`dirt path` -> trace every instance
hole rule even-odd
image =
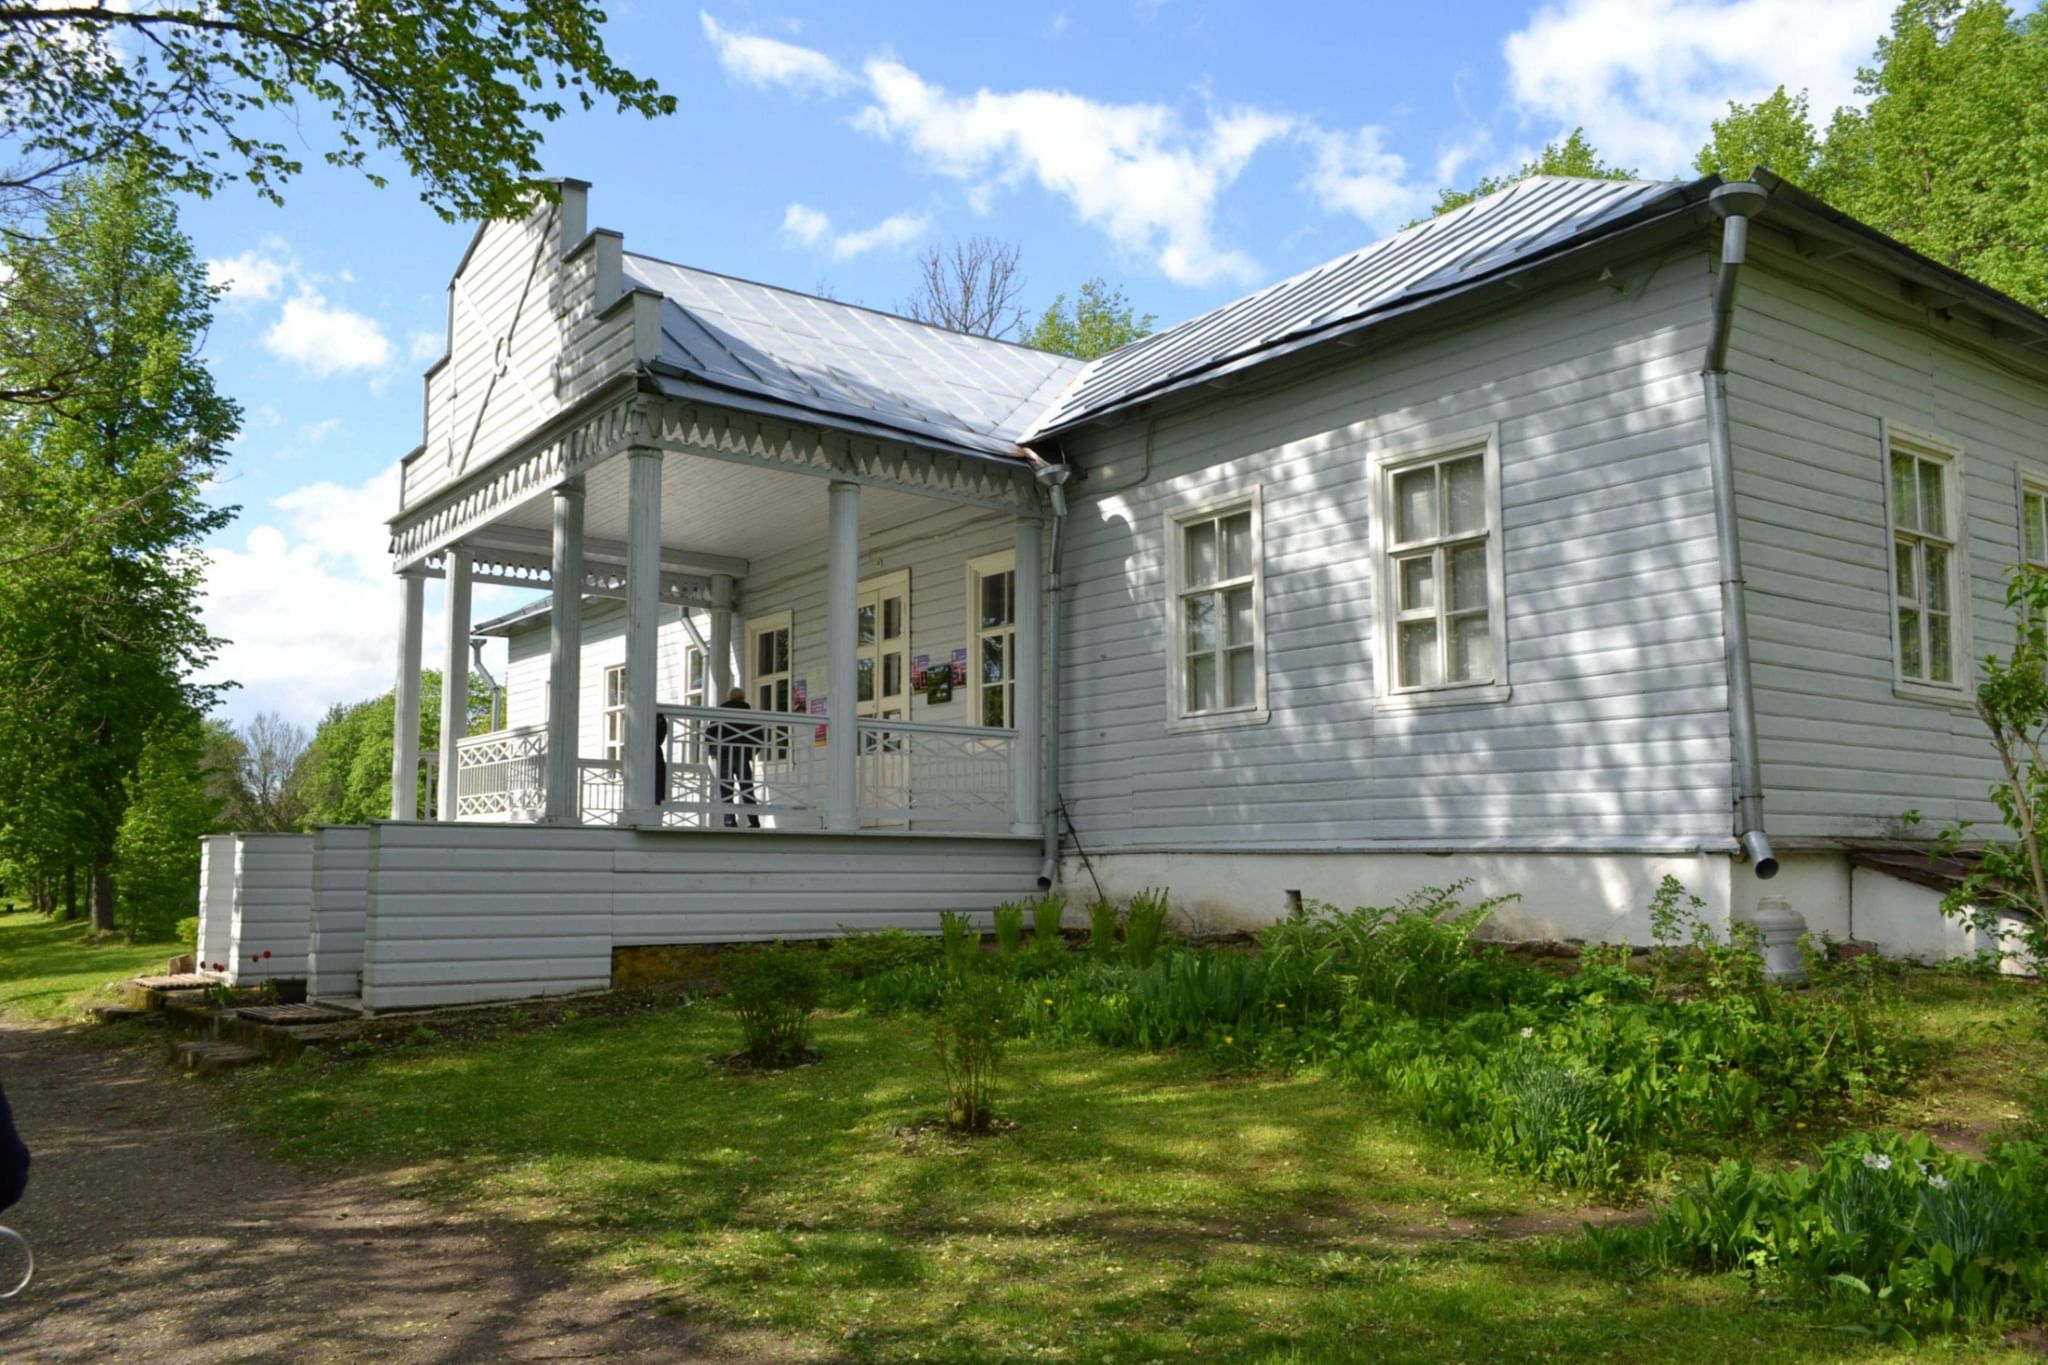
[[[396,1196],[376,1177],[318,1178],[276,1162],[224,1123],[199,1083],[170,1074],[151,1049],[103,1047],[0,1019],[0,1075],[35,1159],[30,1192],[3,1220],[29,1238],[38,1256],[38,1278],[19,1299],[0,1303],[0,1360],[30,1362],[394,1361],[411,1362],[582,1360],[681,1361],[776,1356],[720,1342],[630,1293],[593,1291],[527,1252],[516,1234]]]

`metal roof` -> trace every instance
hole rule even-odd
[[[627,281],[664,295],[662,354],[655,371],[664,389],[680,396],[812,416],[980,456],[1018,457],[1020,438],[1082,368],[1080,361],[1001,341],[966,335],[877,311],[628,253],[623,257]]]
[[[1293,340],[1362,323],[1527,262],[1553,249],[1655,210],[1686,205],[1703,196],[1702,182],[1654,182],[1533,177],[1451,212],[1420,223],[1094,360],[1027,435],[1027,439],[1061,430]]]

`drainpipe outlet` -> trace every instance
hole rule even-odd
[[[1774,878],[1780,869],[1767,834],[1761,829],[1752,829],[1742,835],[1741,842],[1744,853],[1752,865],[1755,875],[1765,881]]]

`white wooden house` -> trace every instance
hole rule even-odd
[[[321,990],[388,1007],[602,986],[614,947],[918,925],[1057,883],[1079,899],[1165,885],[1198,921],[1265,921],[1300,897],[1357,905],[1456,880],[1522,896],[1497,922],[1507,935],[1642,940],[1648,895],[1670,871],[1724,916],[1753,906],[1769,877],[1814,927],[1924,953],[1955,949],[1925,890],[1856,864],[1860,851],[1957,818],[1990,819],[1991,751],[1970,707],[1972,657],[2004,640],[2003,572],[2022,557],[2048,561],[2048,322],[1759,172],[1752,184],[1530,180],[1086,364],[643,256],[587,221],[589,187],[573,181],[523,221],[481,228],[450,283],[448,356],[426,373],[425,443],[408,458],[391,536],[402,621],[393,820],[313,837],[312,972]],[[429,581],[449,605],[440,656],[464,670],[474,631],[508,638],[506,729],[461,740],[438,764],[438,821],[414,810],[422,608]],[[737,685],[767,729],[755,806],[720,786],[705,739]],[[534,584],[546,598],[493,623],[469,619],[472,583]]]

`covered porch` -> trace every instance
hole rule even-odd
[[[560,459],[560,469],[521,487],[518,456],[467,495],[460,489],[394,521],[401,608],[392,818],[417,819],[416,778],[424,759],[431,775],[429,819],[684,831],[947,832],[1036,840],[1042,833],[1045,536],[1042,490],[1024,462],[935,452],[642,393],[590,418],[575,435],[537,442],[528,459]],[[460,735],[449,754],[421,755],[416,727],[428,582],[438,582],[444,610],[443,676],[462,677],[471,667],[471,586],[484,582],[547,590],[545,602],[481,627],[510,641],[504,724],[466,736],[466,698],[459,687],[442,695],[441,733]],[[741,688],[752,714],[717,704]]]

